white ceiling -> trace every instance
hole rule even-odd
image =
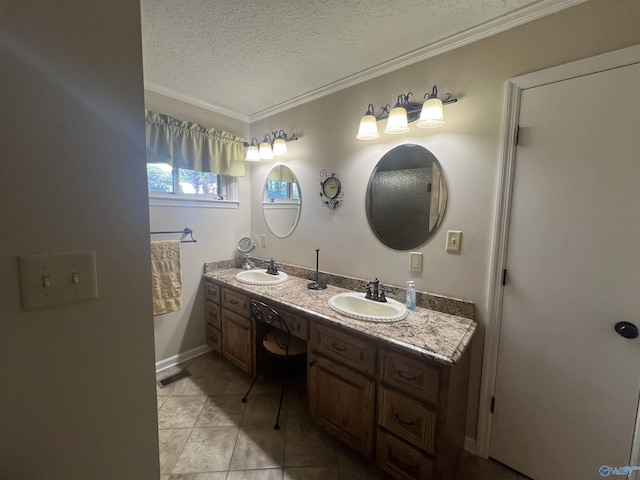
[[[418,61],[441,52],[565,8],[584,0],[386,0],[141,0],[145,87],[250,122],[284,109]]]

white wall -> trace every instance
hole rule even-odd
[[[175,356],[206,345],[204,299],[204,290],[202,284],[203,264],[208,262],[233,258],[237,250],[238,239],[250,235],[250,169],[247,168],[245,177],[238,177],[240,207],[232,209],[214,208],[209,207],[159,206],[151,204],[150,211],[151,231],[183,230],[186,226],[193,230],[198,243],[183,243],[181,250],[181,261],[183,284],[183,303],[180,311],[154,317],[156,362],[161,362]],[[239,137],[249,138],[249,124],[149,91],[145,91],[145,103],[147,108],[182,120],[196,122],[206,127],[212,127],[230,132]],[[154,235],[152,239],[179,239],[176,235]]]
[[[0,3],[0,150],[1,154],[0,195],[0,479],[159,479],[158,447],[148,228],[149,224],[145,164],[144,116],[139,1],[87,2],[78,0],[40,1]],[[99,299],[93,301],[27,312],[21,310],[17,258],[20,254],[96,250]]]
[[[267,249],[257,249],[257,255],[313,268],[315,261],[315,248],[320,248],[320,269],[337,273],[367,278],[379,277],[383,283],[402,286],[407,279],[415,279],[417,289],[470,300],[476,303],[480,327],[473,345],[467,435],[475,437],[484,330],[487,312],[490,261],[500,149],[504,84],[510,77],[640,43],[640,2],[633,0],[594,0],[484,40],[477,42],[276,115],[251,125],[252,137],[278,129],[298,134],[301,140],[288,144],[290,154],[277,160],[290,167],[300,182],[302,205],[300,222],[294,233],[286,239],[277,239],[270,234],[263,220],[258,193],[272,164],[265,162],[252,166],[252,232],[255,238],[267,234]],[[368,179],[378,160],[390,149],[404,143],[420,144],[434,153],[442,165],[449,185],[449,200],[444,220],[438,232],[416,251],[424,253],[424,268],[422,274],[414,276],[409,273],[409,253],[392,250],[380,243],[368,226],[365,210],[365,196]],[[420,97],[435,84],[441,94],[451,92],[460,102],[445,107],[446,126],[435,130],[421,130],[412,125],[410,133],[399,136],[381,134],[379,140],[364,142],[355,139],[359,120],[370,102],[377,106],[393,102],[399,94],[411,91]],[[319,173],[321,169],[336,173],[342,181],[345,203],[334,213],[322,205],[319,198]],[[445,253],[445,234],[448,229],[464,231],[461,254]]]

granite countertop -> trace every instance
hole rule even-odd
[[[244,284],[235,279],[235,275],[243,270],[236,268],[208,271],[203,278],[217,281],[226,286],[276,302],[291,309],[322,320],[326,323],[340,326],[364,335],[375,340],[379,340],[409,350],[414,353],[446,365],[454,365],[469,345],[477,325],[474,320],[419,307],[413,311],[409,310],[407,318],[401,321],[390,323],[376,323],[357,320],[340,315],[329,307],[328,301],[333,295],[350,291],[343,288],[330,285],[324,290],[311,290],[306,288],[309,280],[289,275],[289,279],[284,283],[265,286]]]

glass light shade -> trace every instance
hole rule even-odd
[[[417,127],[422,128],[434,128],[442,126],[446,123],[443,118],[443,105],[441,100],[437,98],[429,98],[423,105]]]
[[[391,110],[388,118],[387,125],[384,132],[388,134],[400,134],[405,133],[409,131],[406,109],[403,107],[396,107]]]
[[[285,140],[281,138],[275,140],[273,147],[273,155],[276,156],[280,155],[288,153],[287,152],[287,148]]]
[[[245,160],[248,161],[253,162],[260,161],[260,157],[258,149],[258,147],[254,145],[247,147],[247,154]]]
[[[377,121],[374,115],[366,115],[361,118],[358,134],[357,134],[356,138],[362,140],[370,140],[379,138],[377,127]]]
[[[270,143],[264,142],[260,144],[259,149],[259,155],[260,159],[262,159],[269,160],[274,158]]]

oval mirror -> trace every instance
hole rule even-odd
[[[294,231],[299,219],[301,207],[301,201],[299,185],[295,176],[289,168],[283,165],[276,165],[268,174],[264,185],[263,198],[263,213],[266,224],[273,235],[279,238],[283,238],[287,237]]]
[[[447,186],[443,170],[435,156],[427,149],[418,145],[407,144],[396,147],[385,154],[377,164],[369,180],[366,196],[366,208],[368,220],[371,228],[379,240],[387,246],[397,250],[408,250],[420,246],[435,232],[442,221],[447,203]]]

